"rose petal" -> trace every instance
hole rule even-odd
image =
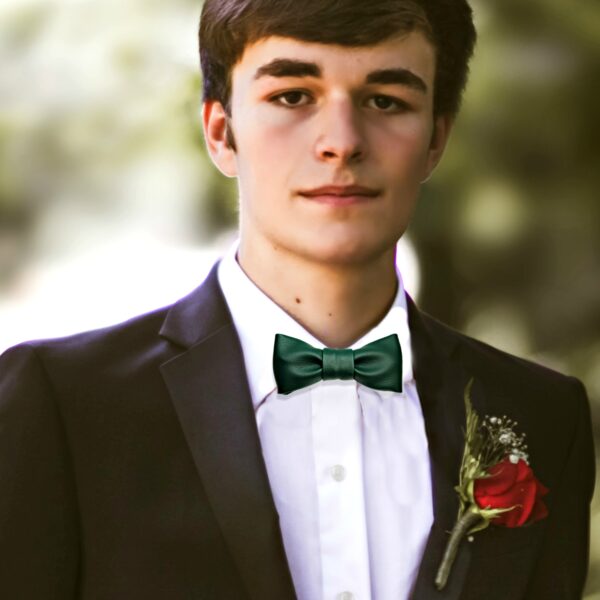
[[[536,480],[538,487],[538,495],[543,497],[544,496],[549,493],[549,489],[544,486],[540,481],[536,479]]]
[[[520,494],[519,497],[519,501],[522,507],[520,516],[516,526],[522,526],[529,518],[536,502],[536,497],[537,487],[534,481],[521,484],[518,484]]]
[[[506,459],[488,469],[490,476],[478,479],[474,481],[473,493],[475,501],[480,508],[485,509],[490,508],[494,509],[513,508],[494,518],[494,524],[510,527],[518,527],[538,520],[547,516],[548,510],[540,498],[549,492],[535,477],[529,465],[522,459],[515,464]]]
[[[533,523],[544,518],[548,516],[549,512],[544,502],[538,499],[533,509],[529,519],[529,523]]]
[[[541,498],[547,494],[549,490],[540,482],[536,480],[537,487],[536,502],[531,512],[528,523],[532,523],[538,520],[545,518],[549,513],[548,509],[544,502]]]
[[[516,470],[514,465],[508,461],[503,461],[489,469],[490,477],[476,479],[474,483],[474,494],[477,498],[478,494],[492,495],[501,494],[510,489],[514,485],[516,476]]]
[[[519,482],[534,478],[532,469],[530,467],[523,459],[519,459],[516,465],[516,469],[517,473],[515,479]]]
[[[494,518],[492,522],[496,525],[501,525],[505,527],[512,528],[517,526],[516,524],[520,518],[521,510],[521,506],[516,506],[511,510],[501,514]]]

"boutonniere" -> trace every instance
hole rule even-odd
[[[482,422],[472,406],[470,395],[473,379],[471,379],[465,389],[464,397],[466,412],[465,446],[460,470],[459,485],[455,488],[459,495],[460,505],[458,517],[449,539],[435,579],[436,589],[444,589],[462,538],[484,529],[490,525],[514,528],[530,524],[547,516],[549,512],[541,498],[549,492],[536,478],[528,462],[527,447],[524,434],[515,433],[516,422],[506,417],[486,416]]]

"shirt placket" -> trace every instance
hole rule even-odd
[[[313,448],[317,487],[323,600],[370,600],[370,580],[362,460],[361,411],[357,393],[357,387],[355,381],[326,381],[311,390]]]

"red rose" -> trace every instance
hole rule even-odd
[[[528,464],[521,458],[515,465],[507,458],[489,469],[489,477],[475,479],[474,484],[474,497],[479,508],[486,509],[509,508],[515,506],[512,510],[502,513],[493,519],[492,524],[510,527],[517,527],[534,522],[547,516],[548,510],[541,498],[548,493],[547,489],[537,480]]]

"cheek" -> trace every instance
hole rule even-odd
[[[302,135],[306,135],[306,124],[299,115],[295,116],[289,111],[282,109],[278,110],[270,106],[261,105],[251,110],[246,110],[237,120],[237,126],[240,131],[246,145],[252,152],[259,151],[266,154],[270,148],[292,147],[301,142]]]
[[[268,118],[258,110],[239,119],[236,129],[236,139],[238,143],[239,160],[246,164],[246,173],[259,185],[264,185],[273,180],[282,180],[289,172],[293,166],[299,164],[302,151],[306,149],[307,135],[306,127],[301,127],[299,123],[282,116],[278,118],[270,114]]]
[[[286,126],[276,126],[271,121],[268,125],[253,127],[251,131],[246,131],[244,137],[238,141],[238,179],[241,187],[240,191],[244,195],[247,208],[253,212],[264,214],[269,213],[272,218],[290,209],[288,201],[292,190],[298,187],[298,182],[309,179],[298,174],[304,170],[306,163],[306,131],[292,131]]]
[[[405,131],[400,135],[384,138],[377,146],[377,156],[378,168],[387,180],[391,187],[401,190],[408,194],[416,194],[421,183],[427,175],[429,139],[424,137],[423,132],[413,131]]]
[[[379,161],[384,164],[387,170],[405,178],[414,173],[415,178],[419,178],[427,160],[431,137],[431,131],[427,124],[415,119],[384,130],[380,130],[374,144]]]

